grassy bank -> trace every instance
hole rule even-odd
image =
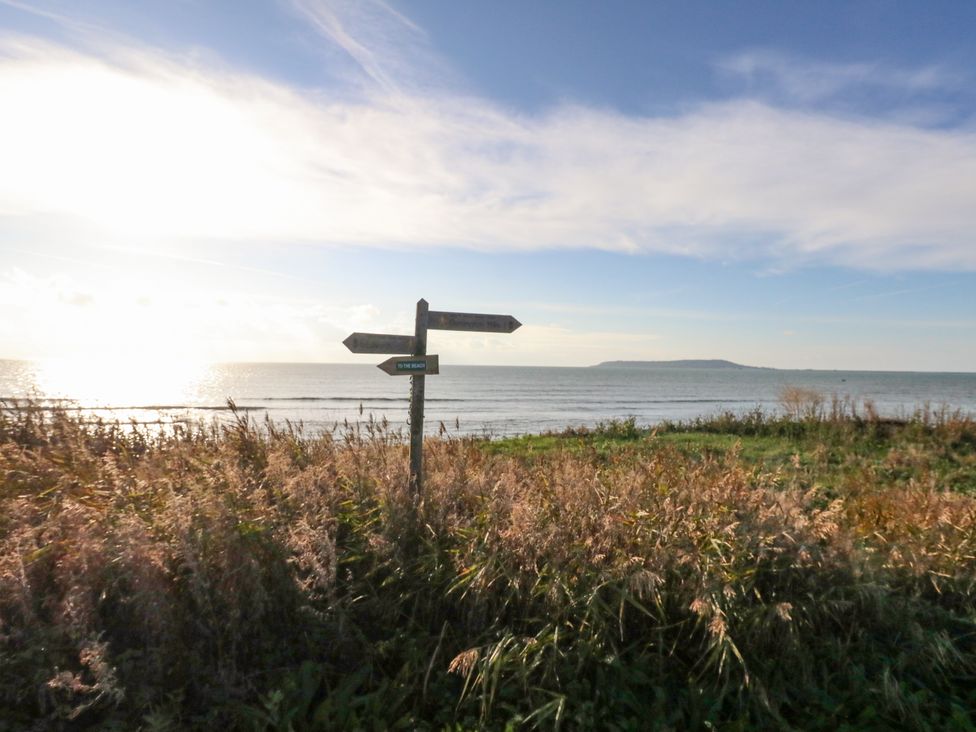
[[[788,418],[754,414],[644,430],[626,421],[563,434],[498,441],[431,439],[426,446],[427,492],[418,504],[406,489],[405,447],[380,424],[310,438],[297,429],[258,429],[243,419],[226,428],[179,429],[162,435],[80,422],[66,414],[26,410],[4,411],[0,420],[0,729],[437,729],[973,729],[976,725],[976,423],[945,411],[896,422],[804,400]]]

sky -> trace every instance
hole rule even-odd
[[[717,358],[780,368],[976,371],[976,4],[969,2],[640,2],[389,0],[174,0],[132,3],[127,0],[0,0],[0,358],[151,359],[230,361],[376,362],[341,345],[352,331],[412,333],[415,302],[423,296],[433,309],[513,314],[524,326],[511,335],[432,332],[427,346],[443,363],[580,366],[606,361]]]

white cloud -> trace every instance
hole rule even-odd
[[[489,250],[592,248],[629,252],[671,252],[706,258],[758,258],[783,266],[817,261],[871,269],[976,269],[976,133],[969,129],[922,129],[906,123],[847,119],[742,100],[703,105],[673,117],[638,117],[578,106],[563,106],[536,116],[520,116],[480,98],[381,83],[357,99],[301,90],[249,75],[155,52],[114,47],[95,56],[27,37],[0,37],[0,214],[68,214],[92,221],[110,236],[149,241],[162,250],[167,240],[204,237],[379,246],[458,246]],[[356,46],[355,28],[339,25],[327,32],[350,34],[345,46],[374,79],[396,78],[396,66],[379,51]],[[383,28],[409,23],[395,15]],[[299,2],[308,15],[320,7]]]

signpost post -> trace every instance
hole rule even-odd
[[[505,333],[511,333],[522,324],[510,315],[430,311],[426,300],[422,299],[417,302],[414,336],[366,333],[353,333],[342,342],[354,353],[409,354],[405,357],[392,357],[377,366],[389,375],[411,375],[410,427],[410,482],[418,498],[422,493],[424,395],[425,389],[425,375],[439,374],[439,356],[427,354],[427,329]]]

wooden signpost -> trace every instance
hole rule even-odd
[[[399,354],[412,354],[415,346],[415,339],[411,336],[368,333],[361,333],[357,332],[352,334],[343,341],[347,348],[354,353]]]
[[[439,357],[435,354],[422,357],[413,356],[409,357],[392,357],[377,366],[389,375],[434,375],[439,373]]]
[[[417,303],[414,336],[366,333],[353,333],[342,342],[354,353],[409,354],[405,357],[392,357],[377,366],[389,375],[411,375],[410,426],[410,481],[418,497],[422,491],[422,458],[425,376],[439,374],[439,356],[426,354],[428,329],[504,333],[511,333],[522,324],[510,315],[430,311],[426,300],[422,299]]]
[[[428,313],[428,329],[464,331],[511,333],[522,324],[513,317],[508,315],[432,311]]]

